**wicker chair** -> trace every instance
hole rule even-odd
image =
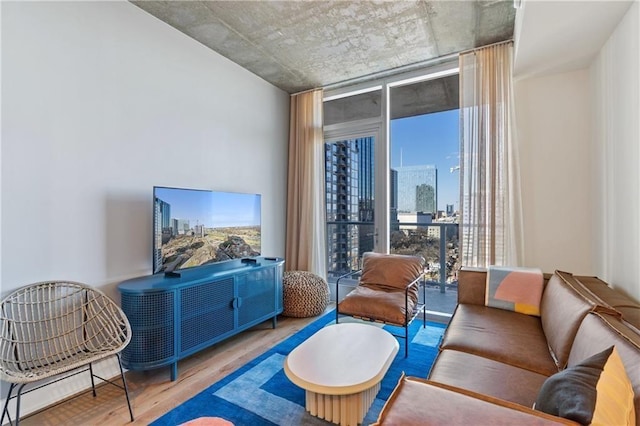
[[[423,328],[426,326],[426,314],[424,303],[419,303],[419,290],[421,286],[424,302],[426,295],[424,283],[424,259],[419,256],[413,256],[367,252],[363,254],[361,270],[351,272],[338,278],[336,285],[336,298],[339,302],[339,288],[341,279],[360,273],[359,284],[340,302],[336,306],[336,323],[338,323],[341,315],[348,315],[359,319],[391,325],[404,328],[404,336],[393,334],[397,337],[405,339],[405,357],[408,357],[408,328],[413,319],[422,311]]]
[[[97,396],[94,377],[124,390],[131,420],[134,420],[126,382],[119,354],[129,342],[131,337],[130,324],[121,309],[109,298],[98,290],[80,283],[55,281],[35,283],[16,290],[0,302],[0,379],[11,383],[0,422],[2,425],[6,414],[12,424],[8,408],[10,399],[16,398],[16,426],[20,419],[20,403],[21,395],[79,373],[90,371],[93,396]],[[117,357],[123,386],[94,374],[92,363],[114,355]],[[24,391],[24,386],[78,369],[78,371],[55,380]]]

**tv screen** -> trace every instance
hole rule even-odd
[[[153,273],[168,272],[238,258],[243,258],[259,256],[261,251],[261,195],[203,190],[165,187],[154,187],[153,242]]]

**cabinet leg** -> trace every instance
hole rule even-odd
[[[274,330],[277,326],[277,316],[274,316],[272,319],[272,327]]]
[[[176,361],[175,363],[171,364],[171,381],[175,381],[177,380],[178,372],[178,365]]]

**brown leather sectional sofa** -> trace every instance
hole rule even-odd
[[[443,338],[438,355],[427,379],[403,377],[384,407],[376,424],[393,425],[426,425],[577,424],[572,421],[543,413],[532,408],[543,382],[554,373],[574,365],[613,345],[617,348],[633,388],[636,423],[640,424],[640,304],[608,286],[605,282],[593,277],[581,277],[557,270],[553,275],[545,274],[545,286],[540,306],[541,317],[532,316],[484,306],[486,271],[464,270],[459,273],[458,305]]]

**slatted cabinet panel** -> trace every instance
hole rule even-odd
[[[171,366],[171,380],[177,380],[177,366],[179,360],[271,318],[275,329],[277,315],[282,312],[282,280],[284,269],[284,259],[259,257],[245,262],[239,259],[181,271],[178,277],[159,274],[124,281],[118,287],[121,294],[123,310],[128,317],[132,327],[132,341],[123,354],[123,363],[126,368],[134,370],[144,370],[164,366]]]

